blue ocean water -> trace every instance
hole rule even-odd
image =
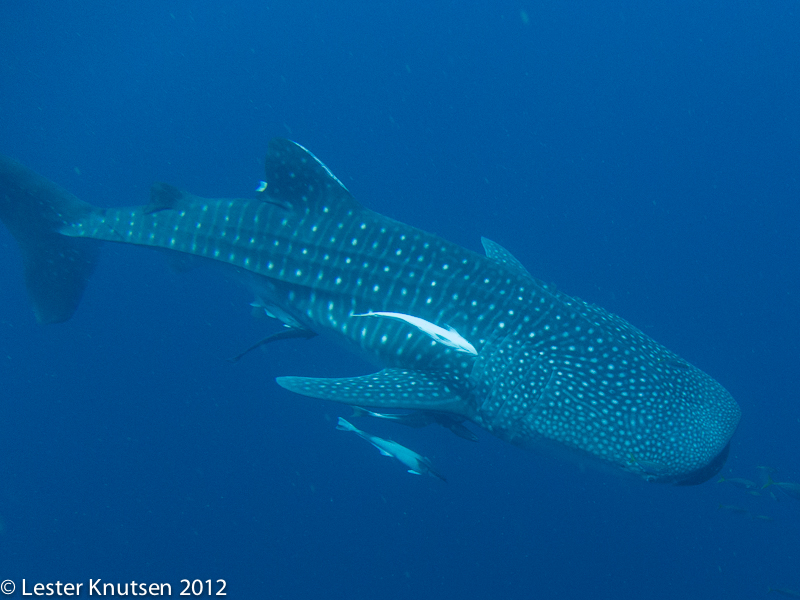
[[[205,196],[250,196],[260,178],[268,139],[289,136],[314,151],[366,206],[478,251],[482,234],[509,248],[536,276],[622,316],[722,382],[740,403],[744,415],[722,475],[760,480],[759,466],[771,466],[780,480],[800,482],[800,36],[800,10],[795,2],[342,2],[85,2],[5,3],[0,12],[0,149],[93,204],[146,204],[151,183],[163,180]],[[6,229],[0,227],[0,578],[34,582],[169,582],[178,596],[181,579],[223,580],[234,598],[758,598],[772,586],[800,590],[800,502],[776,491],[755,496],[724,482],[685,488],[643,484],[517,449],[483,433],[475,445],[434,427],[416,430],[370,421],[363,427],[427,454],[449,481],[413,476],[334,424],[346,408],[286,393],[273,382],[280,375],[349,376],[374,369],[326,340],[291,341],[254,353],[236,365],[224,361],[277,327],[251,318],[248,293],[213,271],[176,272],[159,252],[108,244],[76,315],[64,325],[38,326],[27,304],[18,249]],[[743,507],[748,514],[719,509],[720,504]]]

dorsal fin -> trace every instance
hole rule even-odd
[[[313,212],[319,209],[326,208],[333,210],[347,204],[359,206],[346,188],[323,163],[304,147],[287,139],[275,138],[270,141],[265,165],[266,185],[263,193],[274,202],[282,206],[295,210],[303,208]]]
[[[520,272],[528,277],[532,277],[527,270],[517,258],[513,256],[510,252],[499,244],[485,237],[481,237],[481,241],[487,257],[492,260],[506,267]]]

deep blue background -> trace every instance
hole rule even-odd
[[[107,205],[145,204],[151,182],[162,179],[201,195],[252,195],[270,136],[289,136],[316,152],[366,206],[478,250],[480,234],[504,244],[539,277],[619,314],[721,381],[740,402],[744,413],[724,474],[757,479],[759,465],[774,466],[782,480],[800,481],[800,15],[797,2],[320,2],[5,2],[0,10],[0,148],[90,202]],[[65,325],[40,327],[27,306],[17,245],[0,226],[0,579],[36,581],[169,581],[225,578],[233,598],[753,598],[775,585],[800,590],[800,503],[784,495],[753,497],[724,483],[684,488],[645,485],[521,451],[486,435],[472,445],[440,429],[408,430],[377,421],[362,425],[429,455],[450,482],[412,476],[359,440],[333,429],[343,407],[287,394],[273,382],[279,374],[343,376],[368,372],[368,366],[322,339],[274,346],[233,365],[223,361],[276,327],[250,318],[247,293],[213,272],[174,273],[159,253],[109,244],[75,317]],[[742,506],[775,521],[752,520],[717,508],[720,503]]]

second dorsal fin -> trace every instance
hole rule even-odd
[[[499,244],[485,237],[481,237],[481,241],[487,257],[492,260],[510,269],[518,271],[527,276],[532,277],[528,271],[517,258],[513,256],[510,252]]]

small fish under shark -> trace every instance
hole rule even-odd
[[[414,428],[420,428],[436,423],[448,429],[458,436],[468,440],[478,442],[478,437],[471,431],[462,424],[464,419],[445,413],[439,413],[431,411],[419,411],[411,413],[393,413],[389,414],[376,412],[357,406],[352,406],[352,417],[362,417],[366,416],[390,421]]]
[[[399,443],[372,435],[357,428],[340,416],[338,422],[337,429],[354,433],[371,444],[380,451],[381,455],[393,457],[408,468],[408,472],[414,474],[428,474],[438,478],[446,482],[445,477],[434,468],[430,460],[414,451],[399,444]]]
[[[327,334],[384,366],[374,374],[339,378],[280,377],[277,384],[298,394],[378,410],[409,410],[430,415],[450,415],[450,424],[468,421],[513,444],[540,449],[652,481],[685,485],[705,482],[722,468],[741,412],[732,396],[709,375],[675,355],[621,318],[535,279],[514,256],[497,243],[483,238],[484,256],[364,208],[323,163],[298,143],[274,138],[269,145],[263,182],[254,198],[202,198],[163,183],[152,186],[149,204],[140,207],[102,208],[90,205],[12,159],[0,158],[0,218],[18,241],[24,261],[25,282],[39,322],[65,322],[74,312],[96,263],[101,241],[154,247],[213,261],[226,267],[251,289],[263,310],[293,330],[268,340]]]

